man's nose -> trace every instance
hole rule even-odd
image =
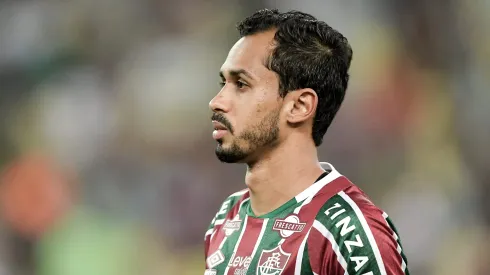
[[[213,97],[209,103],[209,108],[214,112],[220,112],[225,113],[229,111],[229,103],[223,95],[223,90],[221,90],[214,98]]]

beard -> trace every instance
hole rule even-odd
[[[272,111],[258,123],[246,129],[231,141],[229,148],[224,148],[222,141],[219,142],[215,151],[216,155],[221,162],[228,163],[233,163],[244,162],[249,156],[257,154],[257,151],[263,148],[272,148],[277,144],[279,137],[279,117],[280,109]]]

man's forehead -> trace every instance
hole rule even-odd
[[[240,69],[246,70],[254,74],[259,74],[267,70],[266,64],[273,46],[273,33],[265,32],[266,33],[261,33],[243,37],[235,43],[235,44],[231,49],[222,67],[222,72],[226,73],[226,71]]]

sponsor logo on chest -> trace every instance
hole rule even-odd
[[[235,254],[237,253],[233,253],[228,264],[228,267],[233,268],[235,268],[234,275],[243,275],[247,274],[248,269],[252,261],[252,257],[250,256],[239,256]]]
[[[240,219],[236,218],[233,220],[227,220],[224,225],[223,228],[224,232],[227,237],[233,234],[234,232],[239,230],[241,226],[242,221]]]
[[[211,269],[225,261],[225,258],[221,250],[217,250],[217,251],[210,255],[206,260],[208,267],[211,268]]]
[[[306,225],[306,223],[300,222],[299,217],[295,215],[291,215],[283,219],[276,219],[273,226],[273,230],[279,231],[280,235],[284,238],[286,238],[290,236],[296,232],[302,232]]]

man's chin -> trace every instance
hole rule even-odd
[[[219,145],[218,146],[215,151],[215,153],[217,157],[221,162],[226,163],[242,163],[246,160],[247,155],[243,153],[236,150],[229,150],[225,149]]]
[[[218,158],[220,162],[225,163],[231,164],[236,163],[240,163],[242,162],[238,159],[224,155],[217,155],[217,159]]]

